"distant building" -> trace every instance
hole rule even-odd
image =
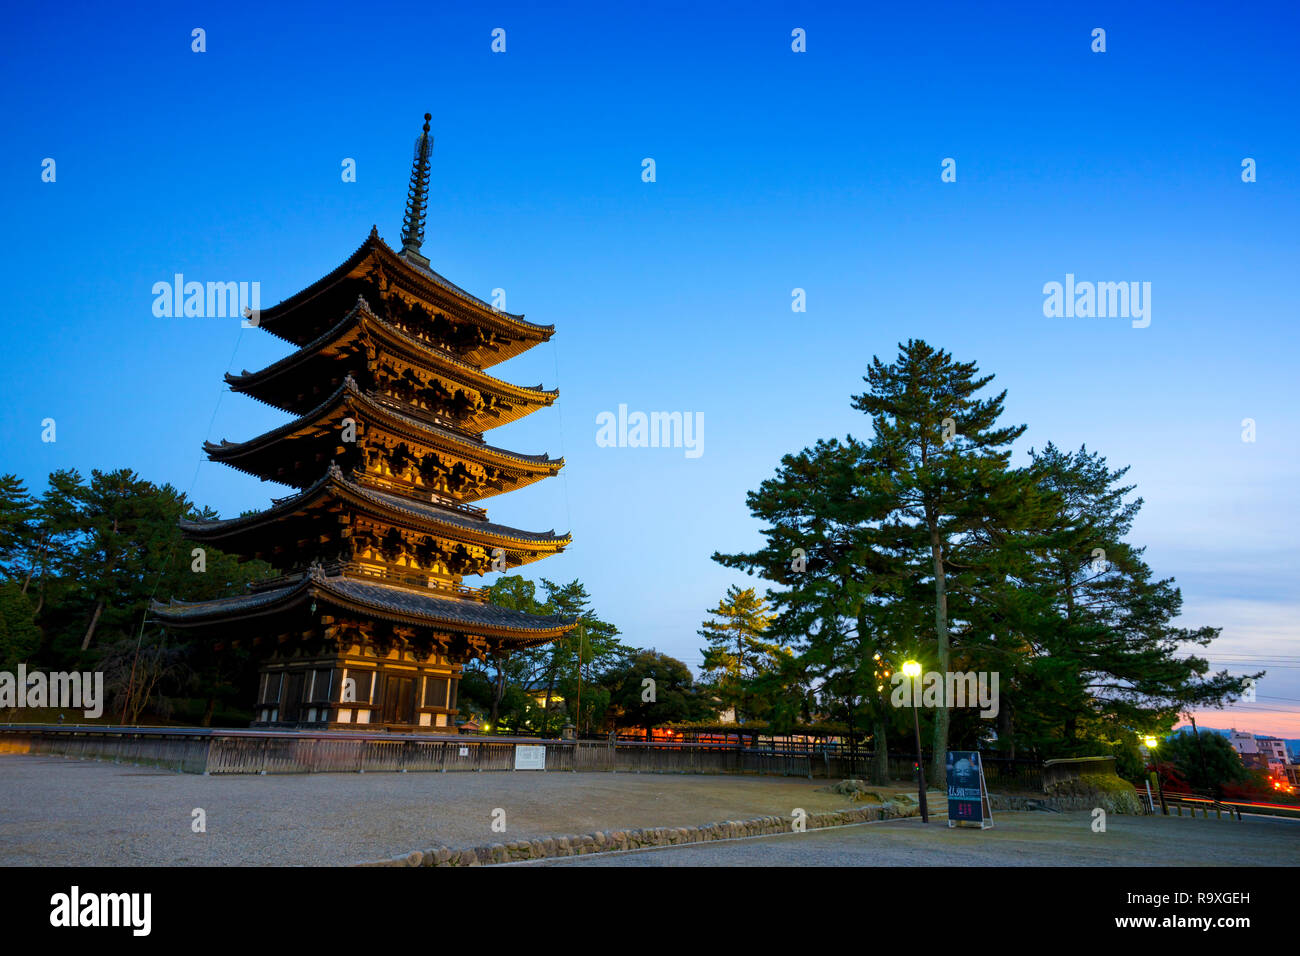
[[[1285,741],[1279,738],[1267,736],[1256,736],[1255,740],[1260,752],[1266,754],[1271,764],[1275,761],[1284,766],[1291,762],[1286,748]]]
[[[536,706],[544,708],[547,706],[547,690],[545,686],[532,686],[524,690],[528,697],[533,701]],[[552,688],[549,700],[552,708],[564,703],[565,698]]]
[[[1288,780],[1294,775],[1287,770],[1292,765],[1284,739],[1238,731],[1234,728],[1227,733],[1229,741],[1247,769],[1263,771],[1276,780]]]
[[[1233,728],[1228,732],[1228,738],[1231,745],[1243,758],[1249,755],[1255,755],[1260,752],[1254,735],[1246,732],[1241,732]]]
[[[1270,765],[1266,756],[1262,754],[1256,753],[1254,754],[1245,754],[1241,755],[1242,762],[1247,769],[1261,771],[1266,773],[1270,773]]]

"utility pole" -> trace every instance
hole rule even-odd
[[[1189,711],[1188,715],[1194,734],[1198,751],[1198,755],[1203,777],[1209,783],[1209,776],[1204,753],[1203,746],[1195,720],[1194,715]],[[1215,798],[1218,799],[1221,795],[1221,790],[1217,781],[1211,784]]]
[[[585,629],[585,625],[580,621],[578,631],[578,688],[576,706],[576,711],[574,718],[578,733],[581,734],[581,701],[583,670],[583,637]]]

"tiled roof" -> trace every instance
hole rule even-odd
[[[522,632],[551,632],[570,629],[578,619],[571,617],[532,614],[473,600],[444,597],[412,589],[368,582],[344,576],[329,577],[317,573],[304,576],[302,581],[280,588],[233,597],[193,603],[173,601],[169,604],[153,602],[150,616],[164,624],[199,623],[206,619],[220,619],[289,604],[310,594],[324,601],[360,605],[396,616],[420,619],[433,626],[446,625]]]
[[[390,508],[405,511],[423,518],[488,534],[530,541],[547,542],[567,539],[568,535],[558,535],[552,530],[545,532],[529,532],[494,523],[443,507],[357,485],[342,479],[344,486],[358,495],[378,502]]]
[[[315,499],[326,485],[333,484],[345,491],[390,510],[395,510],[425,520],[489,535],[536,543],[569,542],[570,535],[558,535],[552,530],[545,532],[530,532],[491,522],[448,508],[364,487],[348,480],[333,462],[326,474],[300,493],[280,499],[271,508],[248,515],[209,521],[180,521],[179,526],[186,532],[210,532],[254,524],[277,512],[291,513],[304,503]]]
[[[427,280],[471,304],[492,314],[505,324],[538,333],[545,339],[554,331],[554,325],[543,325],[526,320],[522,314],[509,313],[495,308],[488,303],[464,290],[436,272],[418,265],[394,250],[379,235],[373,227],[370,235],[344,263],[315,282],[272,307],[263,311],[263,320],[272,325],[282,314],[306,298],[306,294],[344,276],[372,250],[378,250],[388,258],[396,261],[416,275]]]
[[[542,325],[526,320],[523,315],[504,312],[458,286],[435,271],[423,266],[398,252],[394,252],[383,239],[379,239],[380,243],[399,258],[409,267],[448,291],[477,305],[509,319],[516,324],[539,331],[553,331],[554,325]]]
[[[562,459],[551,459],[547,453],[532,455],[511,451],[463,436],[453,431],[413,418],[374,400],[361,391],[355,380],[349,375],[339,387],[317,407],[296,419],[244,442],[231,442],[223,439],[220,443],[207,442],[204,447],[211,456],[219,452],[218,460],[242,448],[268,443],[288,435],[332,411],[345,395],[352,396],[366,406],[422,432],[445,438],[471,451],[482,451],[523,462],[541,464],[562,463]]]
[[[433,596],[409,589],[370,583],[351,578],[335,577],[326,580],[326,589],[361,603],[371,604],[393,611],[465,624],[517,630],[551,630],[576,624],[576,618],[530,614],[486,603]]]
[[[173,599],[167,604],[155,601],[150,605],[151,616],[163,621],[199,619],[206,617],[222,616],[234,613],[251,611],[281,603],[295,592],[304,591],[307,585],[305,581],[277,589],[255,592],[242,595],[199,602],[186,602]]]
[[[558,397],[558,389],[545,390],[540,383],[537,387],[518,386],[493,376],[473,365],[417,339],[412,338],[376,314],[361,296],[340,322],[325,331],[315,339],[289,355],[256,372],[245,371],[237,376],[226,372],[225,381],[237,387],[246,387],[248,383],[273,377],[277,373],[310,357],[340,337],[361,318],[387,332],[418,352],[424,352],[477,382],[481,380],[488,386],[504,393],[521,392],[534,394],[539,401],[546,397]]]

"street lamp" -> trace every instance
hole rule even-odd
[[[913,680],[912,707],[913,711],[916,753],[916,761],[919,805],[923,824],[928,823],[928,809],[923,767],[923,760],[919,727],[918,704],[917,697],[919,690],[919,678],[921,674],[921,665],[914,661],[906,661],[903,666],[903,671],[906,677]]]
[[[1167,806],[1164,798],[1162,785],[1155,757],[1155,750],[1159,742],[1157,738],[1153,736],[1147,736],[1143,738],[1143,743],[1148,749],[1152,758],[1152,764],[1153,768],[1151,776],[1155,778],[1163,816],[1168,814]]]

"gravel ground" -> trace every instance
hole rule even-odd
[[[1300,822],[1258,817],[1237,821],[1197,818],[1108,816],[1106,833],[1093,833],[1091,813],[995,812],[993,829],[948,828],[945,821],[932,819],[927,827],[916,818],[709,845],[678,847],[513,864],[535,866],[925,866],[1294,866],[1300,864]]]
[[[490,831],[493,809],[506,810],[507,840],[590,832],[601,829],[689,825],[774,814],[786,816],[797,806],[812,812],[853,806],[843,796],[816,792],[826,781],[768,777],[556,773],[338,774],[205,777],[97,761],[26,755],[0,755],[0,865],[339,865],[386,858],[439,843],[456,847],[501,841],[504,835]],[[1090,814],[998,813],[993,830],[948,829],[940,816],[926,826],[907,820],[710,845],[546,861],[529,865],[688,866],[961,865],[1300,865],[1300,821],[1109,817],[1107,833],[1092,833]],[[207,833],[191,832],[192,810],[199,806],[206,811]]]
[[[455,847],[497,842],[504,836],[490,830],[494,808],[506,810],[507,840],[582,833],[600,829],[688,825],[775,814],[788,816],[796,806],[811,811],[852,807],[844,796],[816,792],[827,783],[800,778],[544,772],[200,776],[97,761],[33,755],[0,755],[0,865],[337,865],[387,858],[439,843]],[[191,832],[192,809],[206,811],[207,833]]]

